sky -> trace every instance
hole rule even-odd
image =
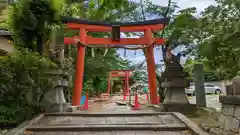
[[[197,11],[197,15],[200,15],[201,10],[202,11],[208,6],[212,4],[214,4],[214,0],[173,0],[178,3],[179,9],[179,10],[184,9],[190,7],[196,7]],[[119,49],[118,52],[123,59],[126,59],[131,61],[134,63],[139,63],[145,60],[145,58],[143,54],[142,50],[137,50],[136,52],[131,50],[127,50],[126,55],[125,57],[124,54],[124,49]],[[162,64],[161,59],[162,61],[162,57],[161,48],[155,48],[154,52],[155,58],[155,63],[158,64]],[[168,2],[168,0],[149,0],[151,1],[155,4],[161,5],[163,6],[167,6]],[[185,50],[184,49],[184,47],[179,47],[172,53],[175,54],[179,51]],[[183,64],[185,63],[186,59],[187,58],[181,58],[181,59],[180,63]],[[121,36],[124,37],[124,35]]]
[[[202,11],[208,6],[214,3],[214,0],[172,0],[175,1],[177,3],[180,8],[181,9],[182,9],[190,7],[196,7],[199,14]],[[155,4],[166,6],[168,5],[168,0],[149,0],[151,1]]]

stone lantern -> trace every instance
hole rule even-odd
[[[160,111],[169,112],[179,112],[185,114],[192,114],[196,113],[196,104],[190,104],[188,100],[187,96],[185,92],[185,88],[188,86],[188,82],[190,82],[185,78],[187,77],[185,72],[184,72],[182,67],[180,63],[173,57],[177,57],[173,55],[172,55],[171,59],[168,60],[168,62],[166,62],[166,68],[162,76],[164,78],[164,82],[161,83],[162,88],[166,89],[165,90],[165,97],[164,102],[160,104],[159,109],[160,107]]]

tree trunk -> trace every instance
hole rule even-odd
[[[38,34],[37,37],[37,51],[41,56],[43,52],[43,35],[42,34]]]

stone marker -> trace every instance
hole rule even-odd
[[[195,85],[196,101],[196,105],[199,107],[206,107],[206,100],[204,82],[204,75],[203,64],[194,64],[194,69]]]

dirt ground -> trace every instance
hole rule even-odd
[[[187,116],[187,117],[198,125],[199,125],[199,127],[208,132],[210,132],[208,131],[212,128],[219,128],[218,115],[220,115],[216,112],[217,113],[211,113],[207,111],[200,109],[198,109],[196,114],[191,116]],[[214,109],[210,108],[206,108],[209,110],[213,112],[214,112]]]

